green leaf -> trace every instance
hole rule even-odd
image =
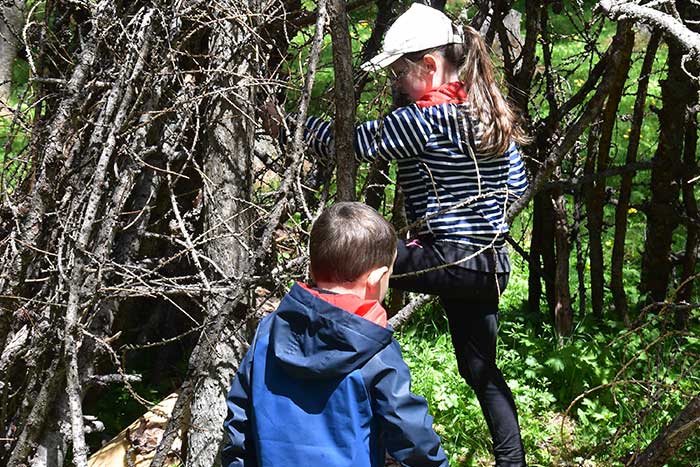
[[[557,357],[553,357],[548,359],[545,363],[546,367],[547,366],[556,372],[562,372],[564,371],[566,367],[564,362],[561,358]]]

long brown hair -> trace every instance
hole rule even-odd
[[[520,117],[501,93],[492,61],[485,43],[477,30],[466,25],[463,29],[464,42],[449,44],[418,52],[407,54],[406,58],[415,62],[428,53],[438,52],[456,69],[467,93],[466,108],[469,117],[478,121],[482,132],[477,150],[480,154],[501,154],[506,152],[512,141],[521,144],[527,144],[530,140],[522,125]]]

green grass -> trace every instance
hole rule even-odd
[[[628,453],[648,445],[656,435],[682,408],[692,394],[700,392],[700,370],[689,370],[700,347],[697,337],[669,337],[646,349],[652,343],[664,334],[659,330],[664,324],[658,316],[649,316],[644,329],[632,334],[615,322],[596,324],[582,319],[572,336],[560,345],[549,329],[537,332],[532,323],[536,318],[523,311],[518,301],[527,292],[523,288],[523,273],[516,270],[502,302],[498,363],[515,396],[529,466],[574,466],[588,460],[590,466],[619,466]],[[493,461],[490,452],[490,438],[473,391],[465,385],[458,373],[445,318],[439,305],[430,305],[421,310],[398,335],[405,358],[412,372],[412,390],[425,397],[435,418],[435,425],[453,466],[484,466]],[[668,463],[669,467],[687,466],[700,452],[700,437],[696,435],[681,450],[677,459]],[[648,381],[667,385],[650,394],[647,387],[623,382],[631,380]],[[699,331],[696,314],[691,336]],[[622,373],[617,375],[626,363],[630,366]]]

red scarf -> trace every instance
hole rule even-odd
[[[312,294],[337,307],[368,320],[380,326],[387,327],[387,313],[378,301],[374,300],[365,300],[353,294],[344,294],[324,293],[318,290],[314,289],[303,283],[297,282],[300,286]]]
[[[450,82],[442,85],[436,89],[430,91],[415,102],[417,106],[423,108],[448,103],[454,103],[459,104],[465,102],[467,97],[463,82]]]

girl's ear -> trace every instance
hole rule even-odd
[[[422,57],[423,64],[424,66],[427,71],[433,73],[437,71],[438,64],[435,56],[431,54],[427,54]]]

